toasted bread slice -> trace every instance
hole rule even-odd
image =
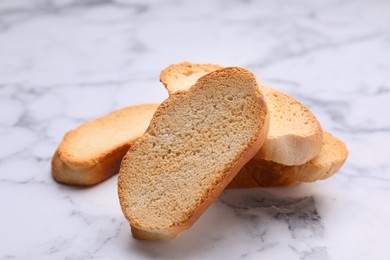
[[[267,134],[269,121],[267,106],[254,75],[245,69],[232,67],[215,71],[201,78],[188,90],[176,92],[161,104],[152,119],[148,130],[129,150],[122,161],[118,182],[118,193],[122,210],[131,226],[133,236],[138,239],[160,240],[173,238],[190,227],[223,190],[240,170],[254,155],[261,147]]]
[[[266,141],[261,149],[255,156],[255,158],[271,161],[281,164],[290,166],[303,164],[309,161],[318,155],[322,146],[323,132],[319,122],[309,109],[296,100],[284,93],[263,84],[260,84],[265,91],[271,114],[271,120],[269,133]]]
[[[186,89],[195,84],[196,81],[201,77],[213,71],[223,68],[222,66],[214,64],[195,64],[188,62],[182,62],[182,63],[170,65],[160,74],[160,80],[168,90],[169,94],[173,94],[175,91]],[[188,86],[184,88],[183,86]]]
[[[323,135],[321,126],[316,118],[306,107],[296,100],[282,92],[262,84],[261,87],[265,92],[271,115],[270,129],[266,140],[263,146],[259,152],[255,157],[257,158],[271,161],[286,165],[300,165],[305,163],[317,156],[321,148]],[[193,64],[186,62],[172,65],[162,71],[160,76],[160,80],[167,89],[170,94],[176,91],[186,89],[193,85],[199,77],[204,75],[214,68],[218,68],[220,65],[211,65]]]
[[[108,115],[88,122],[65,134],[63,139],[55,153],[52,160],[52,175],[56,181],[66,184],[87,186],[96,184],[118,173],[121,160],[130,147],[146,130],[154,113],[159,104],[148,104],[123,108]]]
[[[324,132],[323,144],[319,155],[310,161],[302,165],[290,166],[283,165],[270,161],[254,158],[244,166],[229,185],[228,188],[241,188],[260,187],[283,186],[293,185],[305,182],[312,182],[329,178],[339,170],[347,158],[348,154],[348,150],[345,144],[339,139],[328,132]]]

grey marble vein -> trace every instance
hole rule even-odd
[[[390,240],[390,211],[387,206],[390,199],[390,166],[389,162],[390,128],[390,28],[390,2],[361,0],[291,1],[216,0],[206,1],[159,0],[155,1],[117,0],[0,0],[0,192],[0,259],[390,259],[390,250],[386,242]],[[324,128],[344,140],[350,151],[349,159],[339,173],[329,180],[292,187],[225,191],[189,231],[172,241],[148,243],[132,239],[128,224],[121,213],[116,192],[116,176],[99,185],[88,188],[67,187],[54,182],[50,173],[51,157],[64,134],[79,124],[129,105],[163,101],[168,95],[159,81],[159,72],[170,63],[186,61],[243,66],[253,71],[261,81],[294,97],[312,110]]]

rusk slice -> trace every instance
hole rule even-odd
[[[317,156],[321,148],[323,135],[321,126],[316,118],[306,107],[296,100],[282,92],[262,84],[261,87],[265,92],[271,115],[270,128],[267,139],[259,152],[255,157],[258,159],[262,159],[271,161],[286,165],[300,165],[305,163]],[[160,76],[160,80],[167,89],[170,94],[178,90],[187,89],[195,83],[198,77],[205,75],[214,67],[220,66],[218,65],[211,65],[193,64],[186,62],[172,65],[162,71]]]
[[[52,160],[52,175],[56,181],[66,184],[87,186],[96,184],[118,173],[121,160],[128,150],[131,145],[146,131],[152,117],[159,104],[147,104],[123,108],[108,115],[85,123],[73,130],[67,132],[55,153]]]
[[[122,210],[131,226],[133,236],[138,239],[159,240],[173,238],[190,227],[223,190],[240,170],[254,155],[260,148],[267,134],[269,121],[267,107],[254,75],[245,69],[232,67],[215,71],[201,78],[188,90],[176,92],[161,104],[152,119],[147,131],[129,150],[122,162],[118,182],[118,193]]]
[[[214,64],[195,64],[188,62],[182,62],[182,63],[170,65],[160,74],[160,81],[165,85],[170,95],[179,90],[184,90],[183,86],[188,86],[184,89],[186,89],[193,85],[199,78],[213,71],[223,68],[222,66]]]
[[[298,184],[304,182],[312,182],[329,178],[339,170],[347,158],[348,154],[348,150],[345,144],[340,140],[328,132],[324,132],[323,144],[319,155],[310,161],[302,165],[292,166],[287,166],[276,163],[255,158],[245,165],[229,185],[228,188],[243,188],[258,187],[285,186]]]
[[[296,100],[284,93],[263,84],[260,84],[266,94],[266,99],[270,109],[271,117],[270,129],[267,139],[259,152],[255,156],[255,158],[271,161],[288,166],[304,164],[319,154],[322,145],[323,133],[321,126],[319,122],[309,109]]]

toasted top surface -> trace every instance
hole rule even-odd
[[[322,145],[323,133],[321,126],[319,122],[309,109],[308,109],[298,101],[284,93],[263,84],[260,85],[265,91],[271,114],[271,121],[269,135],[263,147],[255,157],[267,160],[271,160],[286,165],[299,165],[307,162],[317,156],[320,151]]]
[[[188,91],[180,91],[173,94],[165,101],[161,105],[156,112],[147,131],[129,150],[122,162],[118,183],[118,192],[123,212],[132,225],[141,229],[162,230],[183,225],[192,217],[194,213],[209,197],[214,188],[226,179],[229,172],[238,160],[242,160],[241,155],[249,149],[260,148],[259,137],[263,135],[268,123],[267,119],[268,115],[266,104],[258,88],[254,75],[248,71],[240,68],[226,68],[214,72],[202,78]]]
[[[68,164],[79,167],[89,167],[108,157],[119,149],[123,149],[124,146],[132,142],[139,137],[145,132],[154,113],[159,104],[147,104],[142,105],[127,107],[114,112],[106,116],[88,122],[66,133],[58,149],[58,153],[62,161]]]
[[[341,141],[341,140],[334,136],[330,133],[326,131],[324,131],[324,133],[323,144],[320,152],[318,156],[311,160],[310,163],[317,166],[318,167],[325,167],[329,165],[332,165],[337,163],[342,162],[347,158],[348,154],[348,150],[344,142]]]
[[[170,94],[180,90],[186,89],[195,84],[198,79],[203,76],[211,72],[222,68],[222,66],[213,64],[193,64],[189,62],[184,62],[180,63],[171,65],[162,71],[160,75],[160,80],[164,85],[167,89]]]
[[[321,126],[313,114],[302,104],[288,95],[271,87],[261,84],[261,86],[264,90],[266,94],[267,100],[269,100],[269,105],[271,113],[271,117],[272,123],[271,122],[268,138],[271,138],[283,136],[287,134],[298,134],[301,136],[307,136],[315,134],[317,132],[321,132]]]

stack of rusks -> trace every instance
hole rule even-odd
[[[66,133],[52,159],[52,173],[55,180],[63,184],[90,186],[101,182],[118,173],[118,192],[121,208],[130,225],[133,236],[138,239],[155,240],[171,239],[188,229],[213,202],[225,188],[239,188],[285,186],[326,179],[335,174],[347,159],[348,151],[344,143],[330,133],[323,130],[319,122],[309,109],[290,96],[258,81],[253,73],[243,68],[183,62],[169,66],[161,72],[160,79],[170,95],[162,104],[148,104],[127,107],[86,123]]]

